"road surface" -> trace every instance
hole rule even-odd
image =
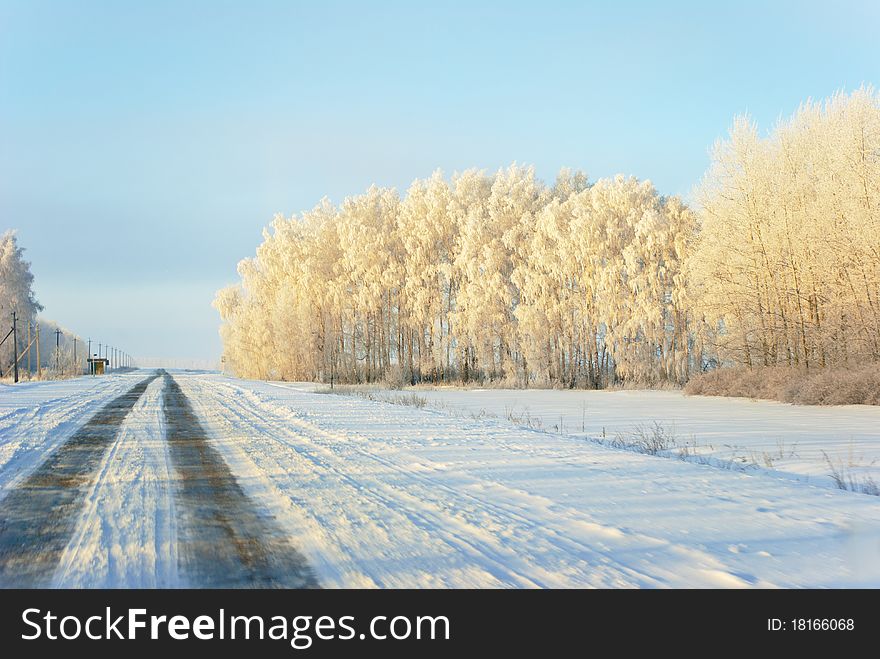
[[[100,489],[111,470],[101,465],[118,459],[118,444],[134,439],[121,433],[123,422],[151,384],[161,378],[162,391],[161,404],[168,453],[173,470],[165,485],[173,491],[176,512],[180,579],[191,586],[209,588],[262,587],[305,588],[319,585],[304,557],[290,543],[283,532],[257,508],[243,492],[221,456],[213,449],[187,398],[170,375],[161,370],[144,378],[104,405],[66,441],[51,452],[43,463],[0,501],[0,583],[5,587],[49,587],[75,531],[89,492]]]
[[[520,427],[510,422],[319,393],[298,385],[244,381],[214,373],[139,371],[104,377],[0,387],[0,587],[767,587],[880,586],[880,499],[761,473],[745,473],[618,450],[580,439]]]

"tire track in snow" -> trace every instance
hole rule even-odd
[[[46,584],[56,568],[63,552],[73,535],[78,517],[89,487],[98,471],[107,450],[116,437],[120,425],[151,382],[157,378],[157,374],[138,382],[126,392],[107,403],[63,444],[53,451],[45,461],[0,502],[0,587],[38,587]]]
[[[297,588],[318,588],[317,579],[305,559],[291,544],[280,528],[269,519],[261,515],[243,491],[218,451],[212,447],[186,396],[172,377],[164,372],[163,408],[165,416],[166,438],[172,463],[178,476],[179,483],[175,496],[179,513],[178,550],[181,570],[194,586],[209,588],[264,587]]]
[[[171,588],[185,585],[178,576],[177,529],[173,491],[173,474],[165,434],[162,398],[164,380],[153,381],[122,423],[114,442],[103,458],[100,469],[89,490],[72,539],[65,550],[52,580],[52,587],[124,588]]]
[[[545,550],[547,543],[532,534],[535,546],[517,550],[507,547],[484,528],[466,518],[453,504],[460,493],[455,493],[444,501],[438,501],[436,496],[421,492],[416,495],[396,484],[384,482],[388,475],[403,472],[388,467],[369,452],[361,453],[366,462],[347,460],[344,446],[362,441],[356,435],[336,436],[333,448],[317,440],[317,434],[327,432],[312,426],[304,427],[298,419],[279,416],[257,402],[255,407],[242,401],[250,392],[234,390],[226,384],[199,382],[198,386],[228,389],[230,395],[222,395],[226,409],[237,417],[235,424],[248,423],[256,433],[292,452],[280,459],[290,462],[294,455],[307,462],[309,470],[333,477],[333,490],[347,490],[338,498],[352,503],[351,512],[337,511],[347,516],[345,523],[366,534],[365,524],[379,527],[372,533],[388,526],[390,532],[384,541],[394,546],[393,552],[405,551],[409,561],[421,563],[428,554],[441,561],[442,569],[438,565],[424,566],[433,572],[432,585],[460,587],[486,585],[486,577],[492,586],[541,587],[556,585],[555,580],[545,581],[549,575],[528,560],[533,552]],[[267,474],[284,473],[283,463],[270,455],[265,444],[248,444],[245,450]],[[329,519],[335,535],[339,535],[341,519],[322,509],[316,501],[307,500],[309,513],[316,516],[322,526],[327,527]],[[392,575],[371,573],[371,577],[379,587],[400,587],[414,584],[389,579]],[[610,579],[620,579],[618,571],[595,565],[591,570],[595,579],[601,571]],[[468,579],[476,576],[476,583],[449,581],[452,574]],[[377,461],[382,468],[379,472],[362,468]],[[366,515],[366,520],[353,514],[354,510]],[[336,537],[348,545],[352,540]],[[512,529],[509,518],[505,526]]]
[[[493,577],[498,585],[557,587],[576,584],[606,587],[680,585],[690,582],[715,584],[720,576],[729,577],[727,568],[714,557],[653,536],[602,525],[582,512],[564,508],[547,499],[463,472],[452,474],[454,484],[415,472],[381,456],[384,448],[359,435],[328,431],[290,412],[281,415],[251,392],[220,383],[198,381],[198,385],[229,391],[221,397],[230,412],[250,424],[261,435],[288,447],[343,487],[353,489],[348,498],[362,508],[384,509],[377,518],[394,519],[395,536],[401,534],[404,528],[417,529],[432,538],[430,544],[443,543],[467,563]],[[657,565],[652,558],[662,554],[682,575]],[[247,449],[260,453],[260,461],[269,458],[264,442]],[[407,452],[398,448],[393,452],[398,459],[407,459]],[[748,585],[733,576],[725,585]],[[280,471],[266,466],[262,468],[269,474]],[[313,501],[305,501],[311,511],[315,510]],[[373,573],[372,577],[381,584],[384,579]],[[375,412],[382,416],[384,406],[378,406]],[[504,534],[504,539],[490,529]]]
[[[0,417],[0,496],[1,500],[41,464],[47,454],[65,442],[82,424],[82,420],[91,416],[107,402],[111,397],[125,392],[135,380],[129,377],[122,381],[114,380],[101,381],[70,394],[11,409]]]
[[[429,554],[440,564],[433,566],[433,585],[475,585],[449,580],[476,577],[484,586],[486,578],[494,586],[536,587],[560,586],[560,577],[539,567],[538,555],[553,556],[560,572],[577,575],[578,581],[599,585],[644,585],[651,578],[608,560],[605,552],[596,552],[596,547],[555,536],[549,538],[541,522],[525,518],[525,511],[507,511],[459,491],[454,491],[431,479],[418,478],[378,458],[372,451],[353,449],[359,456],[352,461],[352,447],[363,441],[353,435],[336,435],[327,445],[320,438],[329,438],[329,433],[299,419],[280,416],[253,400],[246,402],[244,392],[229,390],[230,395],[221,395],[224,414],[235,414],[234,426],[245,422],[262,438],[280,444],[310,465],[306,469],[330,477],[339,499],[352,503],[344,509],[324,510],[319,501],[309,499],[304,502],[310,514],[338,540],[350,545],[355,538],[342,538],[340,525],[350,526],[366,535],[371,524],[376,541],[386,524],[390,526],[385,551],[411,553],[407,561],[422,563]],[[289,465],[293,455],[273,459],[265,442],[249,443],[244,448],[267,474],[286,473],[282,460]],[[511,548],[468,515],[478,511],[493,523],[530,542]],[[371,578],[380,586],[413,585],[387,580],[391,575],[371,573]],[[188,386],[209,387],[217,393],[224,385],[188,379]],[[389,474],[406,475],[406,488],[396,481],[386,482]],[[592,540],[609,538],[596,524]],[[221,410],[216,404],[206,411],[212,416]],[[201,391],[200,401],[214,397]],[[442,489],[443,493],[430,492],[432,488]],[[380,470],[363,468],[372,464]],[[648,544],[665,544],[651,539]],[[413,488],[420,483],[428,487]],[[355,511],[367,516],[362,519]]]

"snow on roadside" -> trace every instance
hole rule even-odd
[[[145,376],[143,372],[99,377],[82,377],[68,380],[32,382],[0,386],[0,499],[36,468],[54,448],[60,445],[108,401],[124,392]]]
[[[499,419],[475,419],[342,396],[321,395],[269,383],[249,382],[218,376],[174,374],[245,490],[283,525],[314,566],[324,586],[439,587],[533,586],[664,587],[879,586],[880,578],[880,499],[801,483],[615,450],[578,439],[520,428]]]
[[[162,402],[163,379],[159,378],[152,382],[124,420],[116,438],[104,457],[88,494],[73,537],[62,555],[52,586],[68,588],[137,588],[178,587],[182,585],[178,575],[176,527],[172,470],[168,457]]]
[[[880,486],[880,406],[795,406],[778,402],[718,397],[688,396],[676,391],[631,390],[617,391],[420,388],[403,393],[424,399],[428,407],[466,416],[486,416],[563,435],[635,442],[641,425],[650,435],[656,422],[676,439],[668,454],[675,458],[686,449],[689,454],[711,459],[716,463],[750,471],[766,470],[814,484],[835,488],[832,470],[869,490]],[[392,401],[401,392],[370,390],[372,396]],[[308,390],[315,385],[276,385]]]

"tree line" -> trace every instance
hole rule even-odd
[[[694,299],[699,313],[722,324],[711,336],[711,348],[721,359],[743,365],[783,365],[810,368],[880,360],[880,97],[868,88],[849,95],[838,94],[824,103],[805,102],[790,120],[779,125],[768,137],[760,138],[755,126],[743,118],[735,122],[728,140],[716,145],[712,166],[699,190],[701,236],[693,256]]]
[[[0,374],[4,375],[13,368],[15,350],[12,333],[13,319],[13,311],[17,316],[17,324],[19,329],[26,327],[28,323],[35,324],[38,312],[43,309],[34,295],[33,286],[34,277],[30,270],[30,263],[24,259],[24,249],[19,246],[16,233],[9,229],[0,236],[0,342]]]
[[[387,381],[395,383],[497,381],[517,386],[541,385],[598,388],[621,382],[645,384],[680,383],[713,365],[788,365],[812,368],[880,357],[880,98],[871,88],[863,88],[849,95],[839,94],[823,103],[807,103],[764,138],[747,119],[737,119],[728,138],[716,144],[710,169],[697,189],[694,210],[677,197],[661,195],[649,182],[621,176],[590,182],[584,173],[562,170],[551,186],[535,178],[534,168],[515,165],[492,174],[476,170],[414,181],[404,195],[376,186],[335,206],[326,199],[300,216],[275,218],[255,256],[239,263],[240,282],[218,292],[214,303],[220,314],[226,366],[244,377],[356,382]]]
[[[72,375],[82,373],[87,355],[87,345],[83,339],[53,321],[39,318],[37,314],[44,309],[36,299],[34,291],[34,277],[30,269],[30,263],[24,257],[24,249],[18,243],[17,234],[11,229],[0,235],[0,341],[0,377],[10,377],[13,372],[16,350],[14,339],[18,341],[17,351],[19,371],[22,378],[29,378],[39,375],[57,377],[62,374]],[[16,333],[12,333],[13,311],[16,315]]]

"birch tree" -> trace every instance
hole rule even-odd
[[[748,118],[737,118],[727,140],[716,145],[711,168],[699,190],[702,227],[689,268],[694,307],[714,329],[708,338],[721,360],[746,366],[783,365],[808,369],[849,363],[853,360],[880,360],[880,121],[880,98],[871,88],[863,88],[851,94],[838,94],[823,103],[808,102],[763,139]]]
[[[313,210],[291,218],[275,217],[254,257],[239,263],[240,284],[220,291],[214,303],[221,315],[226,362],[234,372],[251,377],[369,382],[381,379],[392,382],[495,380],[521,386],[532,384],[599,387],[623,380],[637,382],[682,381],[690,365],[689,321],[683,267],[695,228],[692,214],[679,200],[662,198],[650,183],[622,177],[589,184],[584,173],[563,171],[550,188],[536,178],[533,168],[514,165],[490,175],[471,169],[446,180],[439,171],[426,180],[415,180],[401,200],[394,190],[373,187],[335,207],[326,200]]]
[[[33,287],[34,278],[30,270],[30,263],[24,259],[24,249],[18,245],[15,231],[10,230],[0,235],[0,339],[2,339],[12,327],[12,312],[16,313],[22,331],[28,322],[35,323],[37,314],[42,308],[35,298]],[[11,336],[0,349],[0,360],[4,374],[13,361],[13,348]]]

